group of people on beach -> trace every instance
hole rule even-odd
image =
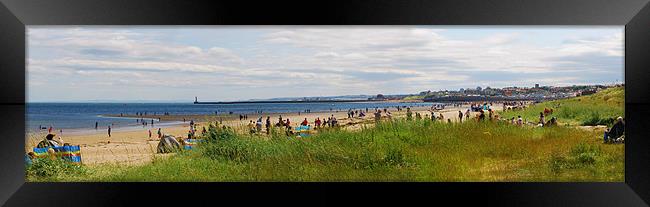
[[[332,115],[326,119],[324,117],[322,121],[321,122],[320,117],[317,117],[315,121],[315,124],[316,128],[335,127],[337,127],[339,124],[337,118],[333,115]],[[304,126],[308,126],[308,122],[304,122],[308,119],[304,118],[306,119],[303,121]]]
[[[137,123],[141,124],[143,128],[144,128],[150,124],[152,128],[153,126],[154,128],[154,119],[151,119],[150,122],[145,120],[144,118],[140,119],[136,119],[136,123]],[[161,119],[157,120],[160,121],[160,120]]]
[[[348,118],[354,118],[355,116],[361,118],[366,116],[364,112],[361,110],[353,110],[351,109],[347,111]]]
[[[39,131],[42,130],[47,129],[48,131],[48,133],[52,133],[54,131],[54,127],[51,125],[48,127],[44,127],[46,126],[39,125]],[[59,133],[61,134],[63,133],[63,129],[59,129]]]
[[[475,112],[486,111],[490,109],[493,104],[494,103],[489,103],[489,104],[486,102],[482,104],[478,103],[479,104],[471,104],[470,107],[471,111]]]
[[[506,101],[501,103],[503,107],[502,111],[517,110],[522,110],[526,108],[526,106],[530,103],[527,101]]]
[[[266,134],[270,134],[271,132],[271,128],[272,126],[270,116],[267,116],[265,120],[263,120],[263,117],[259,117],[256,121],[250,120],[247,126],[250,134],[255,134],[264,132],[263,131],[263,126],[266,130]],[[289,119],[284,120],[281,115],[278,119],[278,121],[275,125],[275,127],[285,128],[288,132],[291,128],[291,123]]]
[[[158,112],[154,112],[152,113],[148,112],[144,111],[146,112],[135,112],[135,115],[138,116],[143,117],[141,116],[154,115],[158,115]],[[169,112],[162,112],[162,115],[168,116],[172,114]],[[121,114],[122,116],[122,113]]]
[[[272,124],[270,116],[267,116],[265,120],[263,117],[259,117],[256,121],[250,120],[247,125],[247,128],[250,134],[256,134],[263,133],[270,134],[273,126],[284,130],[288,134],[294,134],[294,128],[289,118],[284,119],[280,114],[278,120],[275,124]],[[313,122],[313,126],[317,128],[332,127],[338,126],[338,121],[336,117],[332,114],[328,119],[317,117]],[[312,125],[306,117],[296,126],[302,129],[311,129]]]
[[[448,106],[460,107],[469,105],[466,111],[459,110],[456,119],[459,123],[472,120],[472,113],[476,111],[473,120],[480,122],[488,121],[495,122],[501,122],[519,126],[527,125],[541,127],[551,127],[559,125],[557,117],[551,117],[553,110],[552,108],[545,108],[539,115],[539,119],[535,122],[526,121],[521,115],[509,118],[500,117],[493,108],[495,102],[468,102],[466,103],[442,104],[433,104],[429,110],[429,114],[421,114],[421,112],[414,112],[409,106],[399,106],[393,107],[398,111],[406,110],[406,120],[416,120],[429,119],[432,121],[445,121],[451,124],[452,118],[446,118],[441,110]],[[262,133],[265,126],[268,135],[273,127],[268,115],[265,122],[261,116],[257,121],[250,120],[248,125],[251,134],[256,133]],[[605,132],[605,142],[610,142],[617,139],[623,134],[624,124],[621,117],[619,117],[613,127]],[[313,125],[317,128],[332,127],[338,126],[338,120],[333,114],[330,117],[321,119],[319,116],[313,121]],[[523,101],[506,101],[497,103],[503,104],[503,110],[519,110],[524,108],[531,102]],[[387,108],[381,109],[375,108],[373,115],[376,122],[379,122],[384,117],[392,118],[392,114]],[[369,109],[365,108],[365,113],[363,109],[349,109],[347,112],[348,119],[365,117]],[[283,119],[281,115],[274,127],[284,128],[288,133],[293,133],[291,123],[289,119]],[[311,124],[306,117],[297,127],[306,127],[311,128]],[[247,118],[245,115],[240,115],[240,120]]]
[[[157,133],[157,137],[158,139],[162,138],[163,135],[162,130],[161,128],[158,128]],[[150,141],[152,138],[152,134],[151,129],[148,130],[148,135]]]

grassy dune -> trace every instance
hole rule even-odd
[[[624,94],[625,92],[624,87],[616,87],[603,90],[595,94],[567,99],[543,102],[530,107],[524,111],[509,111],[502,114],[504,118],[516,117],[520,115],[527,120],[532,121],[538,121],[540,112],[547,108],[552,108],[555,112],[546,119],[548,120],[552,117],[557,117],[560,124],[579,125],[611,125],[618,116],[624,117],[624,107],[625,101]]]
[[[156,159],[153,163],[142,166],[131,167],[110,165],[76,168],[61,168],[63,173],[28,174],[29,181],[617,181],[624,181],[624,145],[601,144],[602,132],[585,130],[564,126],[547,128],[519,127],[500,122],[485,122],[443,123],[427,120],[409,121],[398,119],[366,127],[354,132],[334,129],[325,130],[313,136],[302,138],[289,138],[276,131],[269,137],[238,134],[229,129],[210,127],[206,143],[191,151],[183,152],[165,159]],[[543,103],[519,112],[532,117],[547,104],[561,104],[554,115],[578,123],[590,117],[590,104],[600,109],[599,117],[617,116],[623,112],[622,100],[623,89],[609,89],[593,96]],[[602,99],[608,104],[599,104]]]
[[[605,145],[600,143],[600,133],[565,127],[547,128],[524,128],[497,123],[479,123],[471,122],[460,124],[433,123],[429,121],[412,122],[402,121],[388,122],[357,132],[331,130],[312,137],[299,139],[282,137],[266,140],[256,137],[243,136],[220,131],[213,134],[225,137],[204,145],[196,150],[179,154],[168,159],[160,159],[151,164],[135,167],[103,166],[50,179],[74,181],[624,181],[624,145]]]

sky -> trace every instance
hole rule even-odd
[[[414,94],[422,91],[457,90],[461,88],[518,86],[530,87],[535,84],[555,86],[620,83],[624,81],[623,46],[623,26],[560,26],[554,27],[508,26],[183,26],[122,26],[118,27],[96,26],[28,26],[27,31],[27,102],[154,101],[190,102],[197,96],[200,101],[228,101],[285,97],[393,94]]]

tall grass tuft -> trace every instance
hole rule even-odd
[[[39,181],[43,180],[48,181],[54,181],[65,180],[65,177],[76,176],[82,176],[88,173],[87,172],[86,168],[80,165],[73,164],[62,159],[37,158],[39,159],[34,159],[31,165],[27,166],[26,171],[26,177],[28,181]]]

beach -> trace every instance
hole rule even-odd
[[[358,130],[364,125],[372,125],[374,121],[373,109],[369,109],[365,117],[358,117],[348,118],[347,111],[334,111],[303,113],[273,113],[249,114],[247,119],[240,121],[238,114],[228,115],[170,115],[164,116],[160,115],[142,116],[138,117],[146,120],[160,117],[165,121],[175,121],[174,124],[158,125],[153,126],[116,128],[112,130],[110,138],[105,127],[96,130],[92,129],[70,133],[64,133],[60,138],[66,143],[81,146],[82,162],[86,165],[93,165],[110,163],[124,165],[139,165],[149,163],[157,156],[166,156],[170,154],[156,154],[156,148],[158,143],[157,136],[158,127],[165,134],[186,138],[192,119],[197,125],[198,135],[203,127],[207,126],[209,122],[222,121],[223,125],[233,127],[241,133],[246,133],[245,127],[251,119],[255,122],[261,116],[264,122],[268,115],[272,123],[277,123],[280,115],[284,120],[289,119],[293,127],[298,126],[306,117],[312,127],[316,118],[325,118],[335,116],[339,122],[339,126],[347,130]],[[468,106],[450,107],[437,111],[436,115],[442,113],[445,118],[454,122],[458,121],[458,111],[466,112]],[[40,132],[29,133],[26,142],[26,151],[30,151],[47,133],[47,129]],[[414,120],[417,113],[421,113],[422,118],[427,118],[430,113],[430,107],[412,107]],[[399,111],[395,108],[389,108],[393,118],[406,117],[406,109]],[[500,105],[495,105],[491,107],[496,110],[502,109]],[[385,113],[382,113],[382,119],[388,119]],[[153,137],[150,139],[148,133],[150,129]],[[478,112],[472,112],[472,118]]]

